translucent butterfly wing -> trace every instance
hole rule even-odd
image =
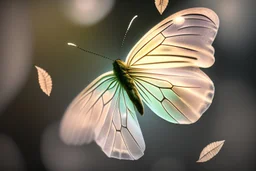
[[[139,158],[143,155],[145,148],[145,144],[135,113],[134,107],[127,94],[119,84],[112,71],[102,75],[96,79],[81,92],[73,101],[66,111],[61,123],[60,135],[63,141],[68,144],[79,145],[86,143],[90,143],[93,139],[100,146],[107,156],[120,159],[134,160]]]
[[[131,68],[168,68],[190,66],[206,67],[210,67],[215,61],[214,56],[214,49],[211,45],[216,35],[219,25],[219,21],[218,17],[212,10],[205,8],[191,8],[179,12],[167,18],[151,29],[134,47],[130,52],[127,57],[126,62]]]
[[[211,103],[214,95],[214,86],[211,80],[197,67],[210,67],[214,62],[214,51],[212,44],[217,32],[219,25],[219,21],[218,17],[212,10],[205,8],[191,8],[179,12],[167,18],[154,27],[137,43],[129,54],[126,60],[129,67],[129,73],[134,78],[136,86],[143,100],[157,115],[166,120],[173,123],[188,124],[196,122],[207,109]]]
[[[139,92],[143,100],[151,110],[155,113],[160,117],[170,122],[178,124],[190,124],[196,122],[201,116],[208,108],[212,101],[214,94],[214,86],[212,82],[207,75],[202,72],[199,68],[191,67],[186,67],[182,68],[156,69],[147,70],[139,69],[133,69],[130,73],[134,79]]]
[[[139,124],[137,120],[134,106],[130,100],[125,90],[120,86],[119,86],[116,93],[113,97],[111,104],[109,104],[108,113],[104,120],[104,124],[98,124],[95,130],[96,137],[95,142],[100,146],[107,156],[119,159],[133,160],[137,160],[139,158],[144,155],[145,147],[145,143],[140,128]]]
[[[62,120],[61,125],[60,134],[63,141],[68,144],[79,145],[86,143],[90,143],[94,138],[94,130],[95,124],[99,118],[100,109],[102,110],[104,102],[103,99],[105,93],[106,95],[106,91],[111,89],[116,82],[115,78],[112,72],[108,72],[100,76],[96,79],[83,90],[72,102],[67,109]]]

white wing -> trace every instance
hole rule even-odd
[[[219,21],[218,17],[212,10],[205,8],[192,8],[184,10],[172,15],[161,22],[150,30],[134,47],[128,55],[126,61],[129,68],[129,73],[134,79],[138,90],[143,100],[153,112],[162,118],[172,123],[187,124],[196,122],[207,109],[211,103],[214,95],[214,86],[212,82],[198,67],[209,67],[215,62],[214,53],[214,49],[212,43],[217,33],[219,25]]]
[[[129,67],[134,68],[169,68],[189,66],[202,67],[209,67],[213,64],[215,60],[213,55],[214,53],[214,49],[211,45],[217,33],[219,25],[219,21],[218,17],[212,10],[205,8],[192,8],[184,10],[172,15],[164,20],[154,27],[135,45],[126,58],[126,62]]]
[[[107,156],[120,159],[134,160],[139,158],[143,155],[145,148],[145,144],[136,116],[134,107],[127,94],[124,89],[120,86],[112,72],[109,72],[100,76],[94,81],[82,92],[76,97],[68,108],[62,120],[60,132],[61,137],[65,143],[70,144],[79,145],[85,143],[90,143],[93,139],[99,145]]]
[[[214,86],[212,82],[207,75],[202,72],[199,68],[191,67],[185,67],[183,68],[176,68],[149,70],[137,69],[133,69],[130,73],[134,80],[142,99],[147,105],[150,109],[160,117],[170,122],[180,124],[190,124],[196,122],[201,116],[208,108],[212,102],[214,94]]]
[[[136,117],[135,108],[128,96],[125,90],[120,86],[119,86],[116,93],[113,97],[112,101],[107,108],[108,112],[104,120],[104,124],[99,124],[95,130],[96,137],[95,142],[100,146],[107,156],[120,159],[135,160],[143,156],[145,149],[145,143]]]

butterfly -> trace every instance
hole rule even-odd
[[[154,27],[144,36],[140,40],[129,53],[125,62],[119,59],[114,61],[113,66],[113,70],[101,75],[85,88],[72,102],[67,109],[62,119],[60,127],[60,136],[66,144],[80,145],[94,141],[100,146],[102,150],[108,157],[129,160],[136,160],[144,155],[145,147],[145,143],[136,115],[137,110],[141,115],[145,112],[143,104],[146,104],[156,115],[169,122],[177,124],[190,124],[196,122],[208,108],[212,102],[214,95],[214,85],[211,79],[199,68],[207,68],[213,65],[215,60],[214,55],[214,49],[212,45],[218,30],[219,24],[218,16],[212,10],[205,8],[191,8],[176,13],[168,17]]]

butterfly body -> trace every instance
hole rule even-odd
[[[119,60],[115,60],[113,64],[113,70],[115,75],[117,79],[121,85],[126,91],[130,99],[137,109],[140,114],[143,115],[144,111],[143,104],[137,89],[134,83],[134,82],[133,78],[129,75],[128,68],[128,66],[123,61],[118,59]]]

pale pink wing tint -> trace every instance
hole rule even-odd
[[[190,8],[192,9],[187,9],[174,14],[164,20],[151,29],[145,36],[141,38],[139,42],[135,45],[128,55],[126,59],[127,64],[132,68],[169,68],[189,66],[194,66],[206,68],[211,66],[215,62],[214,55],[214,48],[212,47],[212,43],[217,33],[219,25],[219,20],[217,15],[212,10],[205,8]]]
[[[160,117],[170,122],[178,124],[190,124],[196,122],[201,116],[208,108],[212,102],[214,94],[214,86],[212,82],[207,75],[202,72],[199,68],[191,67],[185,67],[183,68],[155,69],[146,70],[142,69],[135,69],[131,70],[130,75],[134,78],[136,86],[143,100],[151,110],[155,113]]]
[[[75,98],[66,111],[61,123],[60,134],[63,141],[68,144],[79,145],[86,143],[89,143],[95,139],[96,142],[107,156],[120,159],[134,160],[139,158],[144,154],[145,146],[144,140],[135,113],[135,109],[127,94],[117,81],[112,71],[100,76],[89,85]]]
[[[129,72],[135,80],[136,86],[143,100],[153,112],[162,118],[170,122],[180,124],[188,124],[196,122],[208,108],[212,102],[214,94],[214,87],[213,82],[198,67],[208,68],[215,62],[214,51],[212,44],[217,33],[219,25],[219,21],[218,17],[212,10],[205,8],[191,8],[176,13],[167,18],[154,27],[137,43],[129,54],[126,60],[129,67]]]

